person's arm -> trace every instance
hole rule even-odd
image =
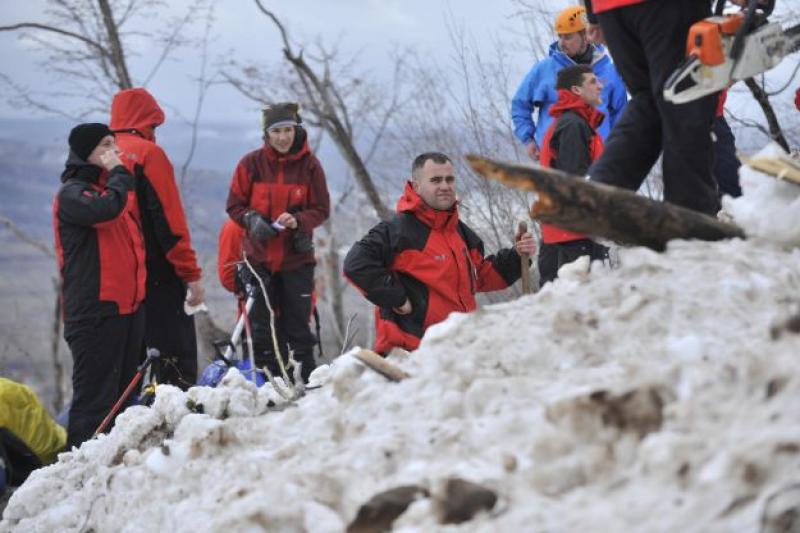
[[[346,277],[368,300],[376,306],[389,309],[403,307],[407,300],[406,290],[389,268],[395,255],[392,243],[392,229],[389,222],[381,222],[369,231],[367,235],[351,247],[344,261],[344,273]]]
[[[188,283],[199,281],[202,272],[198,264],[195,251],[192,247],[190,233],[175,178],[172,165],[161,148],[155,145],[146,155],[143,164],[143,173],[146,178],[144,204],[139,207],[151,222],[157,242],[166,258],[173,266],[179,278]]]
[[[536,125],[533,119],[534,108],[536,103],[536,99],[538,74],[538,70],[535,66],[525,77],[521,83],[512,99],[511,108],[511,115],[514,128],[514,134],[521,143],[529,147],[531,143],[535,143]]]
[[[557,139],[558,143],[556,148],[557,154],[557,169],[576,176],[585,176],[592,162],[590,151],[591,131],[586,124],[575,121],[567,121],[561,120],[551,142]]]
[[[127,203],[128,192],[133,190],[135,181],[132,175],[120,164],[113,168],[109,176],[105,190],[98,192],[87,183],[74,180],[67,182],[58,194],[58,206],[57,217],[64,222],[77,225],[90,227],[114,220],[122,213]]]
[[[618,122],[621,117],[628,100],[627,90],[621,77],[614,69],[609,96],[608,108],[609,114],[608,118],[611,129]]]
[[[246,229],[247,225],[244,218],[246,213],[252,210],[250,206],[250,199],[252,188],[252,179],[246,167],[244,159],[237,166],[233,175],[226,204],[226,210],[230,218],[240,226]]]
[[[306,207],[300,211],[293,213],[298,229],[309,233],[315,228],[322,224],[329,217],[330,211],[330,200],[324,170],[317,160],[311,166]]]

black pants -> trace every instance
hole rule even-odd
[[[591,261],[599,260],[604,261],[608,258],[608,248],[589,239],[581,239],[581,240],[552,244],[542,244],[538,258],[538,266],[540,278],[540,286],[556,279],[559,268],[564,265],[573,262],[583,256],[589,256]]]
[[[145,323],[145,310],[141,307],[134,314],[118,315],[100,319],[80,320],[66,323],[64,335],[72,354],[74,364],[72,377],[73,397],[70,409],[67,437],[67,447],[77,446],[89,439],[134,377],[137,367],[145,357],[144,335]]]
[[[717,181],[720,195],[728,195],[735,198],[742,194],[738,172],[741,164],[736,155],[735,138],[731,129],[725,118],[720,116],[715,119],[713,128],[714,136],[714,158],[713,173]]]
[[[157,382],[175,385],[185,390],[197,382],[198,367],[197,362],[197,344],[194,317],[186,315],[184,311],[184,303],[186,295],[186,287],[180,279],[176,278],[165,281],[159,281],[148,283],[145,303],[147,316],[145,338],[146,347],[160,350],[160,359],[153,365]]]
[[[262,270],[260,274],[267,288],[271,306],[275,312],[276,335],[284,364],[287,364],[289,350],[293,351],[294,359],[302,364],[301,369],[302,379],[307,382],[311,373],[316,367],[314,356],[315,337],[311,331],[309,323],[312,311],[312,296],[314,280],[314,264],[308,264],[293,270],[281,271],[269,274]],[[274,376],[280,376],[280,369],[274,351],[270,327],[269,312],[260,290],[250,314],[250,319],[254,344],[255,362],[258,367],[266,366]]]
[[[645,2],[600,13],[598,18],[615,64],[632,96],[621,117],[608,136],[603,154],[590,170],[592,180],[637,191],[662,151],[663,160],[664,201],[709,214],[715,214],[719,209],[717,187],[712,172],[712,143],[710,135],[718,97],[715,93],[689,103],[678,105],[666,102],[663,97],[663,87],[667,78],[685,58],[686,39],[690,25],[710,14],[710,2],[706,0],[666,0]]]

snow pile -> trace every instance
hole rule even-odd
[[[800,372],[800,326],[789,320],[800,311],[800,249],[756,239],[714,243],[674,242],[663,255],[639,248],[623,250],[620,270],[574,268],[538,294],[451,318],[430,330],[418,352],[397,363],[413,377],[391,384],[347,354],[316,375],[326,384],[287,406],[268,386],[258,390],[233,371],[218,389],[195,388],[186,393],[170,387],[160,387],[154,407],[128,409],[111,433],[62,456],[58,463],[36,472],[11,498],[0,531],[293,531],[343,532],[362,504],[379,492],[404,485],[422,485],[435,493],[446,478],[457,476],[495,490],[500,499],[493,509],[447,531],[757,531],[779,526],[800,510]],[[393,524],[396,531],[442,531],[433,498],[417,499]],[[748,212],[740,203],[733,214]]]

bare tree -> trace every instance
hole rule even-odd
[[[63,408],[66,389],[64,366],[60,356],[60,344],[62,319],[61,296],[61,279],[59,275],[53,275],[52,282],[54,292],[53,319],[50,337],[50,348],[51,364],[53,369],[54,397],[52,402],[53,412],[57,413]],[[5,215],[0,214],[0,224],[10,231],[20,241],[31,246],[41,252],[51,261],[55,260],[55,254],[52,248],[46,245],[24,231]]]
[[[147,75],[140,78],[145,84],[152,79],[168,57],[178,48],[191,42],[185,35],[186,30],[210,0],[195,0],[182,16],[169,18],[158,28],[147,32],[127,30],[129,26],[145,21],[140,27],[152,27],[152,20],[164,20],[157,14],[168,5],[160,0],[49,0],[44,22],[21,22],[0,27],[0,31],[18,31],[22,38],[38,46],[43,56],[42,67],[60,78],[59,90],[36,93],[3,73],[0,79],[10,90],[7,97],[14,102],[40,110],[80,118],[92,112],[107,112],[108,102],[116,91],[133,87],[137,81],[129,67],[130,58],[137,56],[131,40],[146,38],[148,43],[160,43],[161,49]],[[67,108],[76,111],[65,112],[46,103],[55,99],[72,102]]]

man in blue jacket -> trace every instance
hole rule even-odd
[[[597,109],[607,117],[598,131],[602,138],[606,137],[620,116],[627,102],[626,88],[603,46],[591,44],[586,35],[587,22],[585,8],[578,6],[563,9],[556,18],[555,29],[559,39],[551,44],[548,57],[536,63],[523,80],[512,100],[511,111],[515,135],[526,147],[528,155],[538,161],[542,140],[553,118],[549,113],[549,107],[557,101],[556,78],[558,71],[566,67],[581,64],[589,65],[603,85],[602,102]],[[533,119],[534,107],[538,108],[537,121]]]

